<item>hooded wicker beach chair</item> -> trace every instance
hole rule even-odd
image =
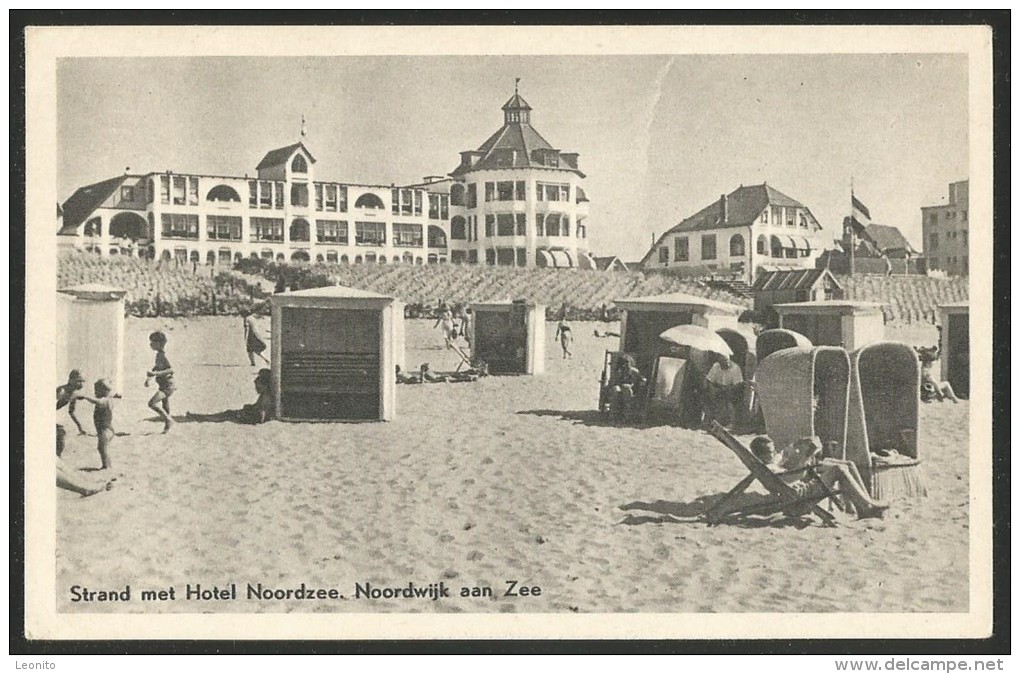
[[[756,356],[759,363],[773,353],[780,350],[795,347],[812,346],[811,341],[805,336],[797,332],[786,329],[772,329],[762,331],[758,336],[756,342]]]
[[[920,468],[918,441],[920,395],[920,362],[913,348],[900,342],[875,342],[853,352],[845,458],[854,462],[873,497],[883,499],[899,496],[926,496],[926,490]]]
[[[848,405],[850,382],[850,359],[846,351],[840,347],[822,346],[816,347],[802,346],[776,351],[760,362],[756,375],[756,390],[764,416],[766,431],[778,450],[801,438],[817,436],[822,442],[826,457],[843,459],[846,440]]]
[[[705,513],[706,522],[710,525],[718,524],[732,518],[740,518],[747,515],[769,515],[779,512],[795,517],[810,513],[815,515],[827,526],[835,526],[837,521],[833,515],[820,507],[819,501],[836,496],[837,492],[828,489],[811,466],[778,474],[752,454],[750,450],[718,423],[713,422],[708,432],[734,452],[749,471],[749,475],[743,479]],[[753,504],[741,504],[737,501],[756,480],[769,492],[769,497]],[[783,480],[790,477],[815,482],[817,487],[803,497]]]

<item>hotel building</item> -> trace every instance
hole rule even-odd
[[[823,229],[807,207],[766,184],[749,186],[741,186],[671,228],[654,243],[641,262],[643,269],[684,268],[705,272],[737,276],[749,282],[759,270],[813,269],[817,258],[827,244]]]
[[[969,275],[969,221],[968,217],[969,197],[969,180],[950,183],[948,203],[942,205],[922,207],[923,254],[927,258],[928,270],[941,271],[951,275]]]
[[[58,208],[60,245],[99,253],[144,256],[193,262],[228,263],[247,257],[308,262],[433,264],[446,262],[514,266],[595,267],[587,251],[588,204],[577,154],[557,151],[530,126],[530,107],[517,92],[503,107],[504,125],[476,150],[461,152],[461,164],[446,177],[432,176],[419,184],[404,186],[365,185],[315,179],[315,157],[302,141],[268,152],[257,166],[255,177],[221,176],[170,172],[123,175],[80,188]]]

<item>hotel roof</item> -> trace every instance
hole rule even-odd
[[[312,163],[317,162],[314,157],[301,141],[290,145],[269,151],[257,165],[256,170],[281,165],[287,161],[297,149],[302,149],[308,156]]]

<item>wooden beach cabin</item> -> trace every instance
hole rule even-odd
[[[940,350],[941,377],[950,383],[958,397],[969,398],[970,371],[969,340],[969,301],[940,305],[939,312],[941,329]]]
[[[754,311],[768,321],[770,327],[776,327],[776,314],[772,308],[775,304],[784,303],[843,299],[845,291],[830,271],[826,269],[798,269],[794,270],[762,271],[757,277],[751,289],[754,296]]]
[[[545,306],[521,300],[474,303],[470,305],[474,318],[472,322],[472,357],[487,363],[489,374],[521,374],[536,375],[543,374],[545,369]]]
[[[270,298],[272,313],[272,368],[277,417],[284,420],[390,420],[395,414],[395,368],[403,358],[403,305],[392,297],[347,287],[334,286],[275,294]]]
[[[815,345],[840,346],[851,351],[870,343],[885,340],[885,328],[881,303],[845,300],[822,300],[817,301],[777,304],[772,306],[779,316],[779,327],[795,331],[806,337]]]
[[[98,284],[87,284],[59,290],[57,298],[56,317],[56,356],[57,378],[59,383],[65,382],[69,371],[77,368],[88,382],[86,393],[92,394],[91,384],[102,377],[109,380],[115,391],[122,390],[125,384],[123,372],[125,337],[125,300],[126,290]]]
[[[746,309],[739,306],[684,293],[673,293],[661,295],[618,299],[613,302],[621,310],[620,350],[635,355],[638,361],[638,367],[644,371],[646,363],[658,356],[668,354],[668,346],[658,337],[661,333],[674,326],[692,324],[714,331],[724,328],[738,329],[738,315]]]

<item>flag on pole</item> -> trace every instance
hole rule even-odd
[[[861,235],[867,226],[871,223],[869,210],[863,203],[852,194],[852,209],[850,223],[856,235]]]

